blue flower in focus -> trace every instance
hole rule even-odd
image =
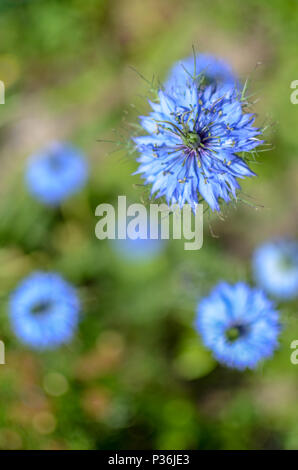
[[[208,54],[199,54],[199,55],[190,57],[178,62],[173,66],[165,83],[165,91],[169,93],[179,93],[184,92],[185,88],[191,84],[193,78],[197,78],[197,80],[204,80],[204,84],[215,84],[220,85],[223,93],[228,92],[232,90],[240,92],[241,86],[238,79],[229,64],[223,60]]]
[[[280,329],[278,314],[275,310],[272,302],[268,300],[261,290],[251,288],[244,283],[239,282],[233,286],[221,281],[214,289],[209,296],[203,299],[198,305],[196,321],[196,327],[206,347],[212,350],[214,357],[220,362],[230,367],[242,370],[246,368],[255,368],[260,360],[270,357],[278,345],[278,337]]]
[[[26,176],[26,180],[29,191],[44,204],[54,206],[58,205],[66,198],[70,196],[82,188],[87,179],[88,173],[88,167],[86,159],[78,150],[67,144],[54,142],[47,148],[30,158],[27,165]]]
[[[79,317],[80,303],[74,288],[69,284],[59,275],[55,273],[36,272],[32,274],[24,280],[21,283],[13,293],[10,299],[10,316],[14,332],[19,339],[24,343],[34,348],[39,350],[55,348],[62,344],[70,341],[77,326]]]
[[[282,299],[290,299],[298,297],[298,244],[296,241],[286,240],[279,240],[266,243],[257,248],[253,257],[253,265],[254,275],[256,280],[264,290],[273,295]]]
[[[165,196],[168,205],[177,204],[181,207],[188,202],[195,211],[196,204],[204,199],[213,210],[220,211],[220,200],[227,202],[236,197],[236,191],[241,187],[236,179],[254,176],[255,174],[238,154],[251,151],[263,142],[258,139],[261,130],[253,126],[255,115],[244,112],[241,101],[236,98],[232,88],[228,93],[218,85],[199,86],[195,80],[189,80],[182,93],[175,94],[158,91],[158,102],[150,103],[153,110],[149,115],[140,118],[142,127],[147,131],[147,135],[134,138],[140,156],[137,160],[140,164],[136,173],[141,174],[147,184],[152,184],[151,195],[155,194],[157,198]]]

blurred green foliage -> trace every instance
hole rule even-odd
[[[6,104],[0,108],[1,137],[0,264],[1,323],[0,336],[6,347],[6,366],[0,366],[0,448],[5,449],[213,449],[235,449],[298,448],[297,367],[290,363],[290,342],[298,338],[297,302],[279,305],[284,325],[279,352],[255,372],[238,373],[218,366],[192,329],[197,301],[219,280],[251,282],[250,260],[253,248],[261,241],[279,235],[297,236],[298,145],[296,135],[298,108],[290,103],[290,83],[298,77],[297,41],[298,9],[295,1],[285,0],[209,1],[199,0],[2,0],[0,8],[0,77],[6,85]],[[224,221],[215,216],[205,217],[204,247],[198,252],[186,252],[181,242],[170,242],[160,256],[142,264],[120,259],[109,242],[97,240],[94,233],[96,206],[103,202],[116,202],[118,195],[126,194],[131,201],[141,200],[144,191],[133,186],[140,180],[131,176],[137,165],[123,146],[98,142],[101,138],[126,142],[139,113],[147,109],[148,85],[131,66],[150,81],[155,77],[163,79],[172,62],[190,54],[192,45],[199,51],[215,53],[230,61],[242,79],[251,76],[251,90],[259,100],[254,109],[270,124],[267,137],[274,149],[262,155],[254,169],[260,176],[243,184],[246,202],[226,211]],[[22,346],[11,331],[8,315],[8,300],[10,293],[20,280],[34,269],[58,270],[78,288],[83,307],[80,329],[72,343],[54,352],[37,354]],[[44,208],[29,196],[22,181],[25,158],[52,139],[68,140],[81,147],[88,156],[92,170],[88,187],[57,210]]]

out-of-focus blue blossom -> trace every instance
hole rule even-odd
[[[155,258],[162,252],[165,247],[166,240],[161,239],[160,229],[158,229],[158,238],[156,239],[150,238],[150,234],[149,217],[148,219],[147,231],[143,234],[141,229],[140,232],[140,236],[135,239],[129,238],[129,236],[125,239],[119,239],[118,236],[113,240],[111,240],[111,245],[116,254],[125,260],[138,263],[146,262],[151,260]]]
[[[290,299],[298,297],[298,242],[291,240],[279,240],[265,243],[257,248],[253,256],[253,269],[255,278],[262,288],[270,294],[282,299]]]
[[[280,329],[279,316],[272,302],[268,300],[261,290],[251,288],[244,283],[239,282],[233,286],[221,281],[214,289],[209,296],[203,299],[198,306],[195,326],[207,348],[211,349],[215,358],[220,362],[230,367],[242,370],[246,368],[255,368],[260,360],[270,357],[278,345],[278,337]]]
[[[123,240],[120,239],[112,240],[113,248],[121,257],[132,261],[139,262],[148,261],[154,258],[161,252],[163,248],[164,242],[160,240],[144,239],[139,239],[133,240],[128,238]]]
[[[39,350],[55,348],[62,344],[70,341],[78,324],[79,317],[80,303],[74,288],[62,278],[58,273],[35,272],[21,282],[10,298],[10,316],[13,329],[17,337],[24,343],[34,348]]]
[[[31,156],[28,161],[26,173],[26,181],[29,191],[39,200],[44,204],[54,206],[58,205],[65,199],[80,190],[86,182],[88,175],[88,166],[86,158],[77,149],[67,144],[58,142],[54,142],[39,153]]]
[[[174,64],[165,83],[165,91],[170,94],[183,93],[184,89],[191,84],[193,78],[197,77],[197,80],[204,80],[204,84],[213,84],[220,85],[223,93],[230,92],[231,90],[240,92],[241,86],[237,77],[234,73],[230,65],[221,59],[209,54],[201,54],[189,57]]]
[[[257,138],[262,131],[254,126],[254,115],[244,112],[241,100],[236,99],[233,89],[227,93],[218,85],[198,86],[196,81],[189,79],[182,93],[167,93],[160,90],[158,102],[150,103],[153,110],[149,115],[141,117],[141,125],[148,134],[134,138],[140,156],[137,160],[140,164],[137,171],[145,180],[145,184],[152,184],[151,195],[155,194],[157,198],[165,196],[168,205],[177,204],[181,207],[188,202],[195,211],[196,204],[204,199],[213,210],[220,211],[220,200],[227,202],[236,197],[236,192],[240,187],[237,178],[243,178],[255,175],[244,160],[240,158],[239,153],[252,151],[263,142]]]

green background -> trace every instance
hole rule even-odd
[[[290,343],[298,337],[297,302],[279,303],[283,325],[279,351],[255,371],[242,373],[218,366],[192,329],[197,301],[220,280],[253,282],[251,274],[251,254],[260,242],[279,236],[297,236],[298,197],[297,128],[298,107],[290,102],[291,82],[298,78],[297,34],[298,26],[298,6],[295,0],[212,0],[2,0],[0,6],[0,78],[6,85],[6,104],[0,106],[0,316],[0,337],[6,347],[6,365],[0,365],[0,449],[298,449],[297,367],[290,362]],[[184,252],[182,242],[170,241],[158,257],[142,263],[122,259],[113,251],[111,243],[97,240],[94,231],[97,220],[94,214],[97,205],[104,202],[115,203],[121,193],[137,202],[148,196],[132,173],[136,169],[135,156],[128,153],[127,144],[138,115],[149,109],[146,102],[153,78],[163,80],[173,62],[191,54],[193,45],[197,52],[210,52],[228,60],[243,81],[249,76],[259,124],[268,123],[266,137],[274,149],[263,153],[253,167],[259,176],[243,183],[243,203],[224,209],[224,220],[215,215],[205,215],[204,247],[198,252]],[[21,345],[10,327],[8,297],[20,280],[37,268],[58,271],[77,288],[83,305],[79,330],[70,344],[52,352],[36,353]],[[87,187],[56,210],[44,208],[28,194],[23,181],[24,167],[27,157],[54,139],[70,141],[86,153],[92,169]],[[102,143],[100,139],[114,140],[116,144]]]

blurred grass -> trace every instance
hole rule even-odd
[[[148,0],[63,0],[1,1],[0,12],[0,78],[6,83],[6,105],[0,107],[1,139],[0,261],[1,337],[6,346],[6,365],[0,369],[0,448],[49,449],[211,448],[234,449],[298,448],[297,409],[296,405],[297,369],[290,362],[290,342],[298,337],[297,302],[280,305],[284,323],[280,349],[273,358],[254,372],[239,373],[217,366],[191,329],[197,301],[220,279],[251,281],[250,259],[253,248],[261,241],[279,235],[297,236],[297,108],[290,103],[290,84],[297,76],[296,38],[298,23],[298,10],[295,2],[288,0],[208,1]],[[163,253],[149,262],[136,264],[119,258],[110,244],[95,238],[95,207],[102,202],[116,202],[118,194],[126,194],[131,201],[138,201],[143,193],[132,185],[140,181],[131,175],[136,166],[133,157],[98,139],[128,139],[140,110],[145,110],[148,85],[130,66],[151,81],[153,76],[163,79],[173,61],[190,54],[193,45],[200,51],[215,53],[229,60],[243,80],[251,73],[251,89],[259,99],[255,110],[269,122],[268,140],[273,143],[273,151],[261,154],[261,161],[253,167],[259,176],[242,185],[249,201],[264,207],[257,210],[245,204],[227,210],[225,222],[211,215],[212,229],[220,238],[211,237],[206,216],[204,246],[200,252],[185,252],[181,243],[170,242]],[[34,269],[58,270],[78,288],[84,306],[79,332],[71,344],[54,352],[37,354],[23,347],[14,336],[8,320],[8,297],[18,281]],[[56,211],[43,208],[27,194],[22,177],[25,158],[52,139],[70,140],[85,151],[93,168],[88,187]],[[56,395],[56,386],[48,387],[50,374],[57,374],[66,386],[61,394]],[[257,62],[263,63],[254,71]]]

